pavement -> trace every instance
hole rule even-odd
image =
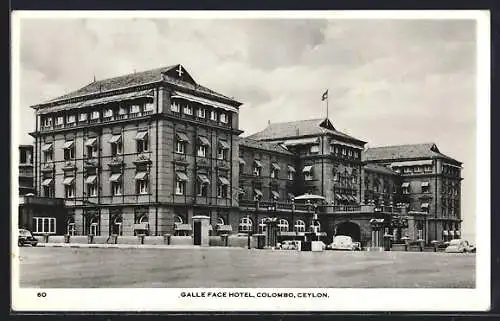
[[[243,250],[247,248],[235,247],[218,247],[214,246],[204,247],[192,245],[170,245],[160,244],[156,245],[152,244],[97,244],[75,243],[38,243],[36,247],[63,248],[104,248],[127,249],[189,249],[193,250],[200,249],[215,249],[217,248],[229,250]]]
[[[163,245],[89,244],[43,244],[39,247],[20,247],[16,261],[20,263],[20,287],[55,288],[197,288],[201,287],[224,288],[244,287],[257,288],[442,288],[474,288],[476,272],[475,254],[460,254],[437,252],[394,252],[342,251],[302,252],[291,250],[251,250],[233,247],[210,247]]]

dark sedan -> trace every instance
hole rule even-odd
[[[18,244],[18,246],[23,246],[28,245],[35,246],[38,244],[38,240],[34,237],[30,231],[25,229],[19,229]]]

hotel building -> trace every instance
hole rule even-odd
[[[238,124],[240,102],[199,85],[181,65],[166,67],[94,82],[76,91],[45,103],[33,106],[37,116],[34,152],[34,184],[37,196],[64,199],[68,211],[59,218],[55,234],[133,235],[138,233],[152,235],[190,235],[192,231],[192,216],[199,215],[210,216],[211,234],[230,233],[243,235],[266,232],[266,219],[274,218],[281,235],[295,235],[312,229],[323,232],[329,240],[336,234],[350,235],[365,246],[378,246],[388,233],[399,239],[407,235],[410,239],[439,240],[458,236],[460,229],[460,163],[440,153],[434,144],[395,146],[365,149],[365,142],[337,130],[329,119],[318,119],[281,123],[270,123],[264,130],[244,138]],[[322,204],[304,203],[294,199],[303,193],[324,196]],[[27,217],[21,224],[31,230],[35,227]],[[409,224],[394,224],[402,219]]]

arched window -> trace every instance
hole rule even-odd
[[[139,218],[138,223],[140,224],[144,223],[148,223],[149,221],[148,217],[147,215],[143,215]]]
[[[253,223],[251,219],[247,217],[245,217],[241,219],[239,223],[239,232],[244,232],[246,233],[252,231]]]
[[[122,222],[123,224],[122,216],[120,215],[118,215],[114,217],[112,224],[112,229],[111,234],[120,235],[120,237],[123,233],[122,232]]]
[[[181,216],[176,215],[175,217],[174,215],[174,225],[176,226],[180,224],[183,224],[183,220]]]
[[[224,225],[224,221],[223,218],[219,217],[218,217],[217,221],[217,225]]]
[[[264,218],[260,220],[259,223],[258,229],[258,233],[262,234],[266,232],[267,228],[267,223],[266,223],[268,219],[269,218]]]
[[[95,217],[94,217],[90,220],[89,229],[89,234],[94,235],[99,235],[98,232],[98,219]]]
[[[302,220],[297,220],[295,223],[294,228],[295,232],[305,232],[306,226],[305,222]]]
[[[280,219],[277,226],[280,232],[288,232],[289,228],[289,224],[287,220],[283,219]]]

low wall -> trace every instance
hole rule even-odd
[[[64,243],[64,236],[54,235],[52,235],[48,237],[48,243]],[[37,238],[39,242],[43,242],[44,238],[43,236],[41,237],[37,237]]]
[[[193,238],[190,236],[171,236],[171,245],[193,245]]]
[[[144,244],[151,245],[160,245],[167,244],[166,241],[163,236],[147,236],[149,237],[144,237]]]
[[[393,244],[391,250],[392,251],[406,251],[407,249],[405,245],[406,244]]]

